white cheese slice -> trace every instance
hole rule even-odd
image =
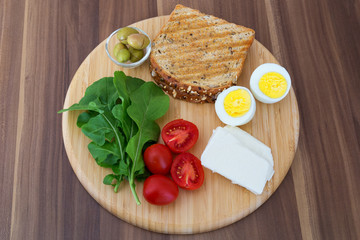
[[[246,188],[256,194],[261,194],[267,181],[267,177],[270,167],[272,170],[272,167],[268,161],[256,154],[248,148],[242,145],[232,133],[220,127],[215,130],[208,144],[201,157],[202,165],[211,170],[220,174],[229,179],[234,183],[238,184]]]
[[[224,129],[227,130],[236,137],[239,142],[244,146],[248,148],[256,154],[265,159],[269,162],[272,167],[273,168],[269,168],[269,172],[267,175],[267,180],[271,179],[274,173],[274,168],[273,170],[274,164],[273,157],[271,151],[271,149],[266,145],[245,131],[240,128],[231,126],[225,126]]]

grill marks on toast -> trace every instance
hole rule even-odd
[[[205,18],[201,19],[198,15],[197,17],[187,18],[184,19],[186,20],[178,19],[172,19],[168,20],[171,21],[166,27],[163,31],[169,33],[179,32],[187,30],[194,30],[202,28],[209,27],[217,25],[228,24],[226,21],[217,21],[213,23],[206,21],[205,22]]]
[[[157,51],[153,52],[154,56],[156,56],[158,62],[162,60],[167,61],[171,59],[170,61],[179,60],[181,59],[183,61],[189,58],[186,56],[192,57],[197,56],[197,59],[191,59],[192,62],[196,62],[202,65],[207,65],[208,62],[204,63],[204,60],[208,61],[215,60],[225,60],[223,59],[232,60],[236,60],[240,57],[244,55],[243,52],[246,48],[246,46],[238,45],[228,45],[224,47],[219,48],[219,45],[225,46],[221,43],[217,44],[210,45],[206,44],[201,47],[196,47],[201,50],[203,49],[207,51],[199,51],[193,48],[189,48],[182,50],[182,48],[174,46],[170,48],[161,48],[159,47]]]
[[[186,48],[191,47],[195,48],[198,47],[203,47],[216,44],[219,45],[216,47],[236,46],[248,44],[252,41],[251,37],[244,35],[245,36],[230,35],[230,31],[228,35],[224,34],[213,34],[210,39],[209,36],[201,35],[197,35],[194,33],[190,32],[181,36],[177,37],[169,34],[160,36],[163,40],[156,42],[156,48],[161,48],[165,47],[169,49],[182,47],[185,50],[189,50]],[[190,49],[196,51],[201,51],[198,49]],[[180,39],[174,41],[173,39]],[[205,50],[209,49],[202,49]]]
[[[247,38],[251,37],[253,35],[251,31],[246,31],[246,28],[243,28],[244,32],[239,32],[239,28],[235,24],[223,23],[219,25],[203,26],[195,28],[193,25],[191,28],[184,29],[180,29],[176,31],[172,32],[164,31],[164,33],[159,35],[157,40],[160,44],[163,40],[166,43],[173,43],[175,38],[177,43],[188,42],[189,40],[193,40],[208,39],[213,38],[215,39],[221,37],[228,38],[233,41],[240,41]]]
[[[190,48],[188,51],[179,51],[176,47],[153,53],[155,54],[158,64],[164,64],[165,71],[169,69],[170,74],[180,79],[186,83],[191,84],[193,79],[199,79],[198,84],[203,86],[207,83],[215,82],[219,80],[216,76],[230,73],[229,77],[235,77],[237,74],[230,74],[235,71],[231,70],[237,68],[240,62],[236,59],[245,58],[243,51],[244,51],[245,46],[239,45],[232,47],[229,46],[226,50],[222,49],[219,49],[219,45],[211,45],[208,52],[200,52]],[[228,51],[230,54],[224,54],[224,51]],[[205,81],[206,80],[205,84],[200,84]],[[170,62],[167,60],[172,59]],[[230,79],[228,82],[232,82]]]
[[[240,75],[248,50],[252,43],[254,38],[254,31],[248,28],[231,23],[213,16],[203,14],[196,10],[179,5],[178,4],[172,13],[168,22],[162,29],[153,42],[154,43],[150,57],[150,61],[152,65],[151,69],[161,69],[155,74],[160,74],[158,79],[174,84],[178,83],[184,87],[205,89],[214,94],[236,84],[237,78]],[[215,100],[213,95],[210,100],[208,99],[204,101],[210,102]],[[204,96],[201,90],[198,95]]]
[[[205,86],[209,83],[213,82],[217,82],[217,79],[214,79],[219,75],[223,77],[223,78],[233,76],[231,73],[236,73],[230,71],[231,68],[236,67],[237,64],[240,64],[236,61],[214,61],[201,68],[194,66],[196,63],[191,67],[184,67],[184,65],[180,63],[180,64],[175,63],[170,63],[170,65],[164,64],[164,68],[165,70],[169,69],[171,75],[172,75],[176,78],[181,78],[183,83],[191,84],[194,80],[197,84]],[[186,61],[185,63],[190,63],[190,61]],[[228,80],[231,81],[233,80]]]

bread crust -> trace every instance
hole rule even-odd
[[[236,69],[236,74],[235,79],[227,82],[221,86],[215,87],[200,86],[182,82],[170,75],[159,65],[154,57],[153,51],[150,55],[150,66],[149,70],[155,82],[167,93],[174,98],[187,101],[187,102],[200,103],[214,103],[217,97],[221,92],[230,87],[237,84],[237,80],[241,74],[246,57],[240,59],[239,64]],[[243,27],[243,28],[253,32],[248,45],[245,53],[246,55],[254,39],[254,31],[251,29]],[[176,9],[187,8],[182,5],[178,4],[173,11],[170,16],[169,21],[173,21],[172,20]],[[155,41],[162,34],[163,34],[167,24],[165,24],[155,38]],[[198,10],[190,9],[200,14],[202,14]],[[219,19],[218,18],[211,16],[214,18]],[[225,20],[220,19],[225,22]]]
[[[171,96],[176,99],[184,100],[184,101],[196,103],[214,103],[219,93],[231,86],[222,86],[224,87],[206,89],[199,86],[194,86],[187,84],[182,83],[177,81],[177,80],[163,72],[161,68],[155,63],[150,60],[150,72],[155,83]]]

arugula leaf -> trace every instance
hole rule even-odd
[[[96,161],[98,165],[105,167],[111,167],[118,162],[118,158],[119,160],[121,153],[120,155],[119,149],[116,144],[116,142],[105,142],[105,144],[101,146],[100,146],[93,142],[92,142],[88,144],[88,149]]]
[[[145,181],[147,177],[148,177],[152,174],[145,168],[144,168],[140,171],[136,172],[136,180],[139,181]]]
[[[137,131],[136,125],[128,115],[126,111],[130,104],[130,94],[146,82],[140,79],[127,76],[122,72],[118,71],[114,73],[114,85],[118,93],[121,100],[121,104],[116,105],[112,110],[113,116],[120,121],[121,127],[127,140],[129,140]]]
[[[105,77],[95,82],[86,89],[84,97],[78,102],[80,103],[73,104],[70,108],[61,110],[57,113],[61,113],[72,110],[90,110],[95,111],[101,113],[107,107],[110,111],[116,103],[119,96],[113,83],[113,77]]]
[[[128,115],[125,108],[122,105],[118,104],[112,109],[112,113],[115,118],[119,120],[120,124],[120,126],[127,140],[129,140],[132,134],[137,131],[137,129],[136,125],[131,119]]]
[[[80,128],[85,124],[93,117],[97,116],[98,114],[97,112],[93,111],[86,111],[88,112],[84,112],[79,115],[77,121],[77,126]]]
[[[112,166],[112,169],[115,174],[122,175],[128,177],[129,173],[129,166],[128,161],[129,163],[129,159],[125,160],[124,158],[124,160],[120,160],[117,165]]]
[[[117,90],[118,96],[122,101],[121,105],[125,108],[127,108],[130,104],[130,99],[129,95],[127,91],[126,84],[126,79],[127,77],[124,72],[117,71],[114,73],[113,84]]]
[[[106,185],[112,185],[114,188],[114,192],[117,192],[121,182],[122,182],[124,178],[121,176],[112,174],[109,174],[103,179],[103,183]],[[114,181],[115,179],[115,183],[113,183]]]
[[[136,176],[136,173],[140,175],[145,167],[142,156],[143,145],[149,141],[157,141],[160,134],[160,128],[155,120],[163,116],[167,111],[169,107],[169,97],[157,86],[152,82],[148,82],[144,84],[130,95],[131,103],[127,110],[127,112],[132,119],[137,125],[138,129],[139,129],[135,136],[130,139],[127,146],[126,151],[132,160],[132,162],[129,180],[130,187],[135,197],[136,202],[139,204],[140,202],[136,194],[134,180]]]
[[[128,94],[130,95],[139,88],[145,83],[145,81],[141,79],[128,76],[127,77],[125,81],[126,81],[126,86]]]
[[[112,183],[115,178],[116,181],[117,176],[113,174],[108,174],[108,176],[107,174],[103,180],[103,183],[106,185],[112,185]]]
[[[124,102],[126,107],[130,105],[130,94],[136,90],[143,84],[145,83],[145,81],[141,79],[132,77],[131,76],[127,76],[121,71],[117,71],[114,73],[114,77],[113,82],[122,102]]]
[[[77,125],[87,137],[93,141],[88,145],[88,149],[98,165],[112,169],[113,174],[108,174],[103,180],[104,184],[113,186],[116,193],[124,179],[128,179],[131,190],[138,205],[141,204],[135,190],[135,179],[139,181],[143,180],[149,176],[150,174],[145,167],[142,157],[142,151],[151,142],[157,141],[160,134],[160,129],[155,120],[159,118],[165,114],[169,106],[169,97],[163,93],[161,89],[152,82],[146,82],[140,79],[127,76],[122,72],[118,71],[114,73],[114,77],[109,77],[103,78],[95,82],[86,89],[84,97],[79,102],[66,109],[61,110],[57,113],[74,110],[86,110],[86,112],[81,113],[77,120]]]
[[[109,113],[103,113],[105,114],[100,114],[96,116],[89,119],[88,122],[82,125],[82,132],[89,138],[97,144],[102,146],[105,142],[107,140],[111,141],[113,139],[109,139],[109,138],[120,135],[120,134],[117,130],[117,126],[118,128],[119,124],[115,118]]]

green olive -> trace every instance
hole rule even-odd
[[[146,35],[142,34],[131,34],[127,39],[128,44],[132,47],[139,50],[142,49],[146,48],[150,42],[149,38]]]
[[[127,40],[122,40],[121,43],[125,45],[127,45],[128,44]]]
[[[138,34],[138,31],[137,30],[130,27],[123,27],[125,28],[121,28],[117,33],[117,37],[119,41],[126,40],[129,35],[134,34]]]
[[[128,49],[124,48],[122,49],[120,49],[116,55],[115,56],[115,57],[117,61],[122,63],[127,62],[130,58],[130,53]]]
[[[142,59],[144,55],[144,54],[143,50],[138,50],[131,47],[129,47],[129,51],[131,56],[130,59],[131,62],[136,62]]]
[[[117,43],[114,47],[113,51],[113,55],[116,56],[120,50],[126,48],[126,46],[125,45],[121,43]]]

